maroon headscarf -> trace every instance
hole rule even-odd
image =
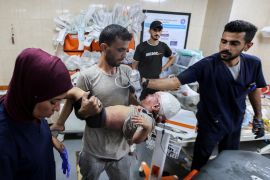
[[[32,121],[35,119],[32,114],[35,105],[40,102],[47,100],[62,94],[72,88],[71,80],[68,71],[62,61],[57,57],[51,55],[44,51],[40,49],[33,48],[29,48],[22,51],[17,58],[16,61],[14,70],[7,94],[7,95],[0,99],[4,101],[4,105],[8,113],[14,120],[19,121]]]

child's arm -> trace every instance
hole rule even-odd
[[[55,123],[49,128],[52,130],[60,131],[64,131],[65,129],[64,125],[67,119],[72,111],[73,107],[73,103],[81,97],[83,96],[84,92],[84,91],[79,88],[75,87],[74,87],[68,91],[66,97],[66,101],[58,119],[56,123]]]
[[[86,91],[84,91],[81,89],[77,87],[74,87],[68,91],[66,97],[64,98],[69,99],[70,99],[74,102],[78,100],[82,97],[85,92]]]
[[[133,136],[132,141],[132,143],[136,143],[137,144],[142,142],[146,140],[149,134],[150,134],[154,127],[153,128],[153,123],[150,123],[154,121],[151,117],[135,116],[132,118],[133,123],[141,126],[143,128],[138,128]],[[151,121],[148,120],[151,118]]]
[[[64,131],[65,129],[64,125],[67,119],[72,111],[73,107],[73,101],[69,99],[67,99],[61,112],[59,117],[55,123],[50,126],[50,129],[53,131]]]
[[[99,99],[92,95],[89,99],[90,92],[86,92],[81,89],[77,87],[73,87],[72,89],[68,91],[66,96],[65,98],[67,99],[61,112],[59,118],[56,123],[51,126],[51,130],[58,130],[63,131],[64,129],[64,125],[66,121],[73,109],[73,104],[75,108],[75,114],[79,119],[85,119],[90,116],[93,116],[99,113],[100,113],[101,109],[102,109],[102,105]],[[77,106],[78,109],[76,109]]]

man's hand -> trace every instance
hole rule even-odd
[[[80,116],[81,117],[86,118],[90,116],[96,115],[96,114],[100,113],[101,109],[102,109],[102,105],[100,101],[97,97],[93,96],[92,96],[88,99],[89,92],[88,92],[84,93],[84,94],[82,98],[81,107],[78,112],[78,113]]]
[[[253,120],[252,126],[253,124],[252,132],[256,135],[255,138],[256,139],[264,136],[265,135],[264,128],[264,123],[262,119],[259,119],[254,117]]]

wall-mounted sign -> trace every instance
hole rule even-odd
[[[162,22],[163,24],[163,30],[161,35],[160,40],[161,41],[165,42],[173,51],[176,49],[182,49],[186,48],[186,44],[188,35],[189,26],[191,14],[189,13],[173,12],[159,11],[147,10],[143,10],[146,16],[146,18],[142,26],[141,42],[144,41],[148,40],[150,38],[149,29],[151,22],[158,20]]]

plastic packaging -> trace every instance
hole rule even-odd
[[[139,3],[129,6],[124,5],[120,4],[115,4],[111,11],[105,4],[100,6],[91,4],[86,10],[82,10],[79,14],[75,15],[68,12],[54,18],[54,21],[56,25],[56,29],[59,33],[62,29],[66,29],[64,35],[60,33],[54,40],[56,45],[58,43],[63,44],[64,36],[68,33],[79,34],[80,46],[79,46],[81,50],[83,46],[90,46],[92,40],[98,40],[101,31],[107,26],[111,24],[117,24],[121,25],[126,28],[136,37],[141,31],[141,23],[145,20],[146,16],[143,12],[142,7]],[[85,31],[89,35],[84,36]]]
[[[177,75],[184,71],[185,70],[189,67],[197,62],[203,58],[202,52],[198,50],[181,49],[177,49],[176,52],[176,58],[175,62],[171,68],[172,69],[172,73]]]
[[[142,91],[142,88],[140,80],[141,78],[140,79],[140,74],[138,70],[133,69],[131,72],[129,79],[130,77],[130,84],[135,90],[135,94],[137,98],[138,100],[140,96]]]

